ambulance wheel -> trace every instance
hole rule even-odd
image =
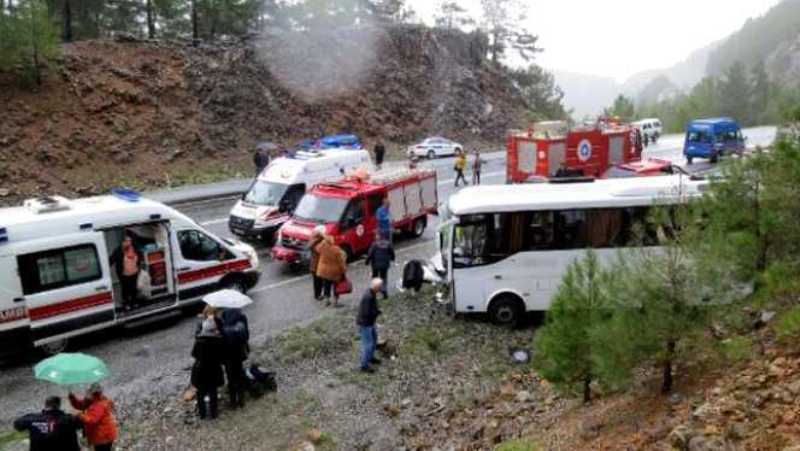
[[[414,223],[411,229],[411,236],[416,238],[421,237],[424,233],[427,225],[425,218],[418,218]]]
[[[436,158],[436,154],[435,151],[431,150],[429,150],[427,154],[427,158],[431,160],[435,159]]]
[[[521,324],[524,313],[524,304],[518,296],[506,293],[495,298],[491,303],[489,307],[489,314],[493,322],[497,325],[512,328],[516,328]]]
[[[59,340],[50,342],[46,344],[39,346],[39,349],[45,354],[49,356],[55,355],[65,351],[69,344],[69,340],[66,338],[64,338]]]

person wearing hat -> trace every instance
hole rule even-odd
[[[112,401],[104,396],[102,387],[95,382],[88,389],[86,396],[82,399],[72,393],[69,393],[69,401],[73,408],[79,411],[78,417],[83,425],[86,438],[89,444],[96,451],[110,451],[118,435],[118,428],[113,414],[114,406]]]
[[[34,451],[80,451],[77,434],[83,427],[80,420],[73,415],[68,414],[61,410],[61,398],[52,395],[45,400],[45,409],[40,413],[27,414],[15,420],[13,426],[18,432],[27,431],[29,435],[29,450]]]
[[[191,383],[197,390],[196,397],[199,417],[204,420],[207,416],[207,406],[211,419],[216,419],[218,415],[218,388],[224,384],[223,363],[224,342],[221,332],[221,322],[216,316],[216,310],[209,306],[204,310],[202,321],[199,325],[191,355],[195,360],[191,373]],[[208,407],[205,400],[207,396],[209,398]]]
[[[316,247],[325,238],[325,226],[319,225],[313,229],[309,245],[310,256],[309,267],[313,281],[314,299],[318,301],[322,301],[323,281],[317,274],[317,270],[319,263],[320,254]]]

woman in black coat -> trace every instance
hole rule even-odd
[[[192,355],[195,359],[191,374],[191,383],[197,390],[197,402],[198,412],[201,419],[206,419],[206,404],[205,397],[209,398],[209,406],[211,420],[218,417],[218,388],[224,384],[223,365],[224,342],[220,332],[219,321],[212,315],[206,316],[195,339]]]

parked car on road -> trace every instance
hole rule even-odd
[[[407,155],[410,157],[414,156],[427,158],[431,159],[444,156],[451,156],[463,150],[463,146],[460,144],[442,137],[430,137],[415,145],[410,146],[407,151]]]
[[[745,139],[742,134],[740,126],[736,121],[730,118],[710,118],[691,121],[687,126],[683,152],[688,164],[692,164],[694,158],[706,158],[715,164],[719,157],[731,153],[741,154],[745,148]]]
[[[640,131],[642,138],[646,143],[649,142],[655,143],[662,134],[663,130],[662,124],[660,120],[656,118],[647,118],[632,123],[632,126],[636,128]]]

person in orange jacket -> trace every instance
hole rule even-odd
[[[80,411],[78,417],[83,425],[86,438],[95,451],[110,451],[118,435],[118,429],[113,413],[114,406],[112,401],[104,396],[101,385],[95,383],[90,386],[85,398],[81,399],[72,393],[69,393],[69,400],[73,408]]]

